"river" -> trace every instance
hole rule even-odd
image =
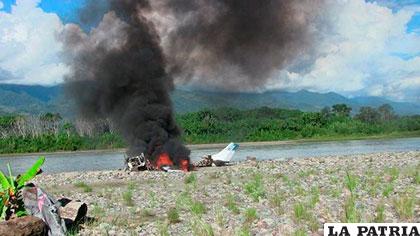
[[[301,158],[308,157],[322,157],[334,155],[365,154],[365,153],[386,152],[420,151],[420,138],[403,138],[401,139],[371,140],[337,141],[319,142],[303,142],[282,144],[252,145],[245,145],[239,149],[233,161],[240,161],[245,160],[247,156],[255,157],[260,160],[275,159]],[[55,153],[47,154],[45,163],[42,169],[46,173],[53,173],[77,171],[112,170],[123,168],[124,162],[124,152],[120,151],[116,152],[93,152]],[[0,157],[0,170],[6,171],[6,164],[10,163],[12,170],[16,173],[20,173],[26,170],[39,156],[35,154],[33,155],[13,155]],[[222,149],[219,148],[191,148],[191,160],[198,160],[203,155],[216,153]]]

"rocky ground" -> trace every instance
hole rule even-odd
[[[108,171],[81,173],[70,173],[38,176],[35,182],[56,197],[64,197],[81,200],[89,204],[89,215],[95,219],[84,224],[78,233],[74,230],[69,234],[92,235],[322,235],[323,222],[420,222],[420,152],[405,152],[403,153],[381,153],[361,155],[297,159],[282,161],[249,161],[226,167],[205,168],[189,173],[146,172],[132,173],[121,171]]]

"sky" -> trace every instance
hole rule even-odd
[[[335,92],[349,97],[364,96],[379,96],[398,101],[407,101],[420,104],[420,0],[368,0],[332,0],[333,5],[331,30],[318,45],[319,55],[310,69],[301,72],[289,71],[285,69],[279,69],[271,78],[267,84],[257,90],[261,91],[278,89],[293,91],[304,89],[316,92]],[[85,4],[85,0],[0,0],[0,83],[53,85],[61,83],[69,70],[63,59],[63,45],[57,40],[59,33],[63,31],[65,24],[72,23],[78,23],[78,10]]]

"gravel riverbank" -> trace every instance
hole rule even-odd
[[[243,162],[227,167],[203,168],[190,173],[144,172],[132,173],[121,171],[107,171],[42,175],[34,181],[56,197],[65,197],[86,202],[89,206],[89,215],[95,219],[83,225],[81,230],[74,234],[87,235],[322,235],[323,222],[420,222],[420,152],[404,152],[402,153],[380,153],[361,155],[297,159],[282,161],[251,161]]]

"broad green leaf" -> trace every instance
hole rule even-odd
[[[17,182],[18,184],[18,188],[21,187],[27,183],[25,182],[27,182],[34,178],[38,172],[38,171],[43,164],[45,160],[45,157],[40,157],[34,164],[34,165],[18,178]]]
[[[4,205],[1,205],[0,208],[0,219],[3,220],[4,220],[3,213],[3,209],[5,209]]]
[[[5,191],[10,188],[11,185],[10,184],[7,178],[4,174],[4,173],[0,171],[0,183],[4,191],[5,189]]]
[[[10,164],[7,164],[8,169],[9,173],[9,182],[13,191],[15,190],[15,184],[14,177],[13,177],[11,169]]]
[[[27,214],[26,210],[19,210],[16,214],[17,217],[26,216]]]
[[[3,208],[1,210],[0,215],[0,219],[3,219],[3,221],[6,217],[7,206],[3,206]]]

